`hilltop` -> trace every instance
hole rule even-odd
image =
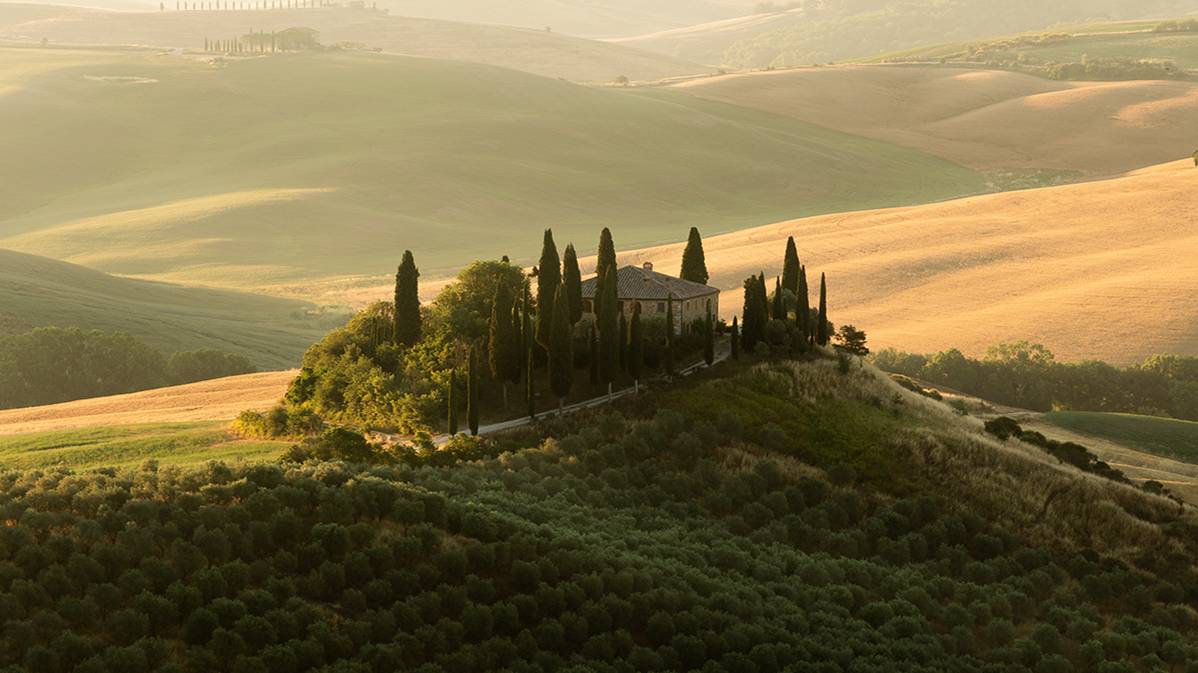
[[[937,43],[983,38],[999,34],[1041,29],[1061,23],[1077,23],[1099,18],[1126,19],[1179,16],[1198,10],[1198,4],[1191,0],[1090,0],[1078,3],[1047,3],[1034,0],[1011,0],[1000,4],[985,0],[865,0],[861,2],[827,3],[796,3],[779,1],[772,3],[778,11],[729,21],[720,21],[622,39],[619,43],[702,63],[731,68],[756,68],[806,65],[859,58]]]
[[[677,85],[675,89],[702,98],[744,106],[917,149],[990,174],[1000,184],[1017,187],[1021,178],[1031,187],[1035,182],[1112,175],[1188,156],[1196,147],[1191,129],[1198,125],[1198,83],[1176,81],[1056,82],[1026,74],[971,68],[927,66],[859,66],[855,65],[767,72],[709,78]]]
[[[923,153],[781,117],[669,91],[595,89],[489,66],[365,53],[308,53],[215,62],[144,52],[3,49],[0,85],[12,87],[0,109],[0,126],[24,130],[0,138],[0,245],[125,275],[316,296],[344,280],[392,273],[404,248],[420,249],[420,268],[430,278],[448,274],[471,259],[535,251],[543,228],[552,226],[561,241],[587,245],[603,225],[621,232],[624,245],[647,245],[675,239],[694,224],[708,232],[727,231],[806,214],[927,202],[986,190],[981,174]]]
[[[683,60],[621,46],[528,28],[388,15],[382,12],[342,7],[244,11],[157,11],[156,1],[153,11],[119,12],[50,5],[0,4],[0,39],[36,43],[44,38],[56,45],[139,45],[198,50],[203,47],[205,38],[227,39],[254,31],[275,31],[300,26],[316,29],[323,44],[351,43],[391,53],[483,63],[571,81],[610,82],[623,75],[640,81],[703,73],[709,69]]]
[[[0,337],[44,326],[75,327],[90,330],[126,332],[164,353],[206,348],[244,355],[261,368],[291,367],[297,364],[305,348],[338,322],[340,315],[326,315],[308,302],[229,291],[189,287],[117,277],[80,266],[26,254],[0,249]]]
[[[993,344],[1027,339],[1045,344],[1065,360],[1099,359],[1115,363],[1137,362],[1154,353],[1198,354],[1198,310],[1192,300],[1193,278],[1198,277],[1198,231],[1190,214],[1198,207],[1198,171],[1188,159],[1112,180],[975,197],[915,207],[837,214],[796,220],[705,238],[704,246],[713,284],[726,290],[719,306],[728,318],[740,309],[742,280],[751,273],[778,268],[786,236],[795,236],[803,262],[828,274],[833,297],[829,318],[837,324],[851,323],[868,330],[871,345],[925,353],[952,347],[977,355]],[[678,244],[620,253],[620,263],[654,262],[661,269],[677,269],[683,245]]]

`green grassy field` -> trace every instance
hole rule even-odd
[[[35,49],[0,49],[0,85],[12,87],[0,109],[0,127],[23,129],[0,137],[0,245],[123,274],[245,288],[272,286],[299,294],[314,280],[392,273],[405,247],[414,250],[425,277],[452,271],[465,261],[504,254],[527,263],[539,252],[542,229],[553,226],[559,245],[575,240],[582,255],[590,251],[602,226],[611,226],[621,247],[680,240],[691,225],[711,234],[816,213],[933,201],[985,190],[983,176],[930,155],[776,116],[669,91],[596,89],[481,65],[357,53],[333,53],[251,58],[216,66],[187,57],[111,52],[41,66]],[[9,59],[22,67],[4,70]]]
[[[202,463],[211,460],[261,460],[272,459],[289,446],[289,441],[245,440],[230,436],[226,422],[192,422],[120,426],[0,436],[0,468],[26,469],[59,466],[76,469],[134,466],[152,458],[163,465],[180,465]]]
[[[79,266],[6,250],[0,250],[0,335],[22,332],[34,327],[53,326],[128,332],[164,353],[209,348],[246,355],[260,370],[296,367],[304,350],[342,318],[339,314],[323,314],[313,305],[305,302],[230,291],[201,289],[116,277]]]
[[[1046,421],[1067,430],[1104,439],[1153,454],[1191,463],[1198,463],[1198,423],[1158,417],[1124,414],[1085,412],[1053,412],[1043,416]]]

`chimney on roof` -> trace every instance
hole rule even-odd
[[[644,271],[652,272],[653,270],[653,266],[652,262],[647,261],[643,263],[643,267]]]

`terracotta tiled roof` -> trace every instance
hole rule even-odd
[[[717,288],[685,280],[654,271],[649,267],[626,266],[617,269],[617,294],[620,299],[666,300],[668,295],[675,299],[682,300],[711,295],[720,292]],[[581,288],[583,298],[594,298],[597,284],[597,277],[593,277],[582,282]]]

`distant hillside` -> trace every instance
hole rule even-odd
[[[177,351],[210,348],[244,355],[260,368],[283,368],[296,366],[305,348],[331,327],[330,320],[315,315],[315,306],[304,302],[226,291],[192,288],[116,277],[79,266],[6,250],[0,250],[0,335],[27,331],[33,327],[54,326],[127,332],[167,354]]]
[[[1120,22],[1088,24],[980,40],[923,47],[871,57],[868,62],[920,62],[933,61],[974,64],[1021,69],[1031,73],[1066,79],[1144,79],[1143,68],[1134,67],[1137,61],[1163,62],[1177,67],[1172,76],[1194,75],[1198,68],[1198,18],[1177,20]],[[1095,68],[1104,61],[1113,61],[1105,68]],[[1093,63],[1088,69],[1076,67]],[[1118,71],[1121,63],[1125,74]]]
[[[937,44],[1044,28],[1061,23],[1075,23],[1096,19],[1127,19],[1173,17],[1198,11],[1198,0],[1076,0],[1069,2],[1043,2],[1039,0],[1009,0],[1001,3],[990,0],[835,0],[827,2],[774,2],[775,7],[795,9],[732,22],[718,22],[620,40],[621,43],[711,65],[744,68],[803,65],[857,58],[929,44]]]
[[[555,32],[592,37],[631,35],[705,22],[748,13],[758,0],[520,0],[516,2],[495,2],[491,0],[382,0],[378,5],[401,15],[540,28],[550,27]]]
[[[1198,232],[1191,214],[1198,209],[1198,170],[1187,160],[1127,177],[1083,184],[983,196],[917,207],[830,215],[787,222],[706,238],[704,247],[713,284],[726,290],[719,307],[729,319],[740,310],[743,279],[752,273],[780,266],[787,235],[795,235],[802,260],[814,273],[827,272],[831,289],[830,319],[837,324],[851,323],[866,330],[875,349],[889,346],[919,352],[955,348],[978,355],[994,344],[1025,339],[1046,344],[1063,360],[1099,359],[1125,365],[1159,352],[1198,356],[1198,305],[1193,301],[1194,279],[1198,277]],[[620,253],[620,263],[654,262],[659,269],[678,269],[681,244]]]
[[[1002,186],[1024,186],[1036,186],[1036,173],[1045,181],[1107,176],[1188,156],[1198,145],[1192,129],[1198,127],[1198,83],[1177,81],[1055,82],[1025,74],[973,68],[894,65],[809,68],[708,78],[678,85],[677,90],[707,99],[749,107],[854,134],[859,134],[924,151],[992,174]]]
[[[326,45],[349,42],[394,53],[483,63],[577,81],[611,82],[621,75],[636,80],[650,80],[706,72],[706,67],[654,53],[538,30],[387,15],[381,11],[335,7],[331,8],[255,11],[175,11],[173,1],[169,10],[161,13],[154,2],[154,11],[133,13],[38,5],[0,4],[0,39],[38,43],[44,38],[55,44],[134,45],[202,49],[205,38],[227,39],[254,31],[274,31],[302,25],[319,31],[319,40]]]
[[[404,248],[412,248],[426,277],[445,275],[473,259],[507,254],[521,262],[537,256],[543,229],[553,227],[561,245],[573,240],[586,252],[604,225],[620,232],[621,245],[647,245],[676,239],[694,224],[709,232],[728,231],[802,215],[933,201],[986,189],[982,175],[930,155],[772,115],[669,91],[594,89],[493,67],[361,53],[319,53],[239,59],[216,65],[186,57],[112,51],[29,50],[0,49],[0,85],[13,87],[0,108],[0,128],[22,128],[22,133],[0,135],[0,245],[127,275],[311,295],[313,282],[392,273]]]

